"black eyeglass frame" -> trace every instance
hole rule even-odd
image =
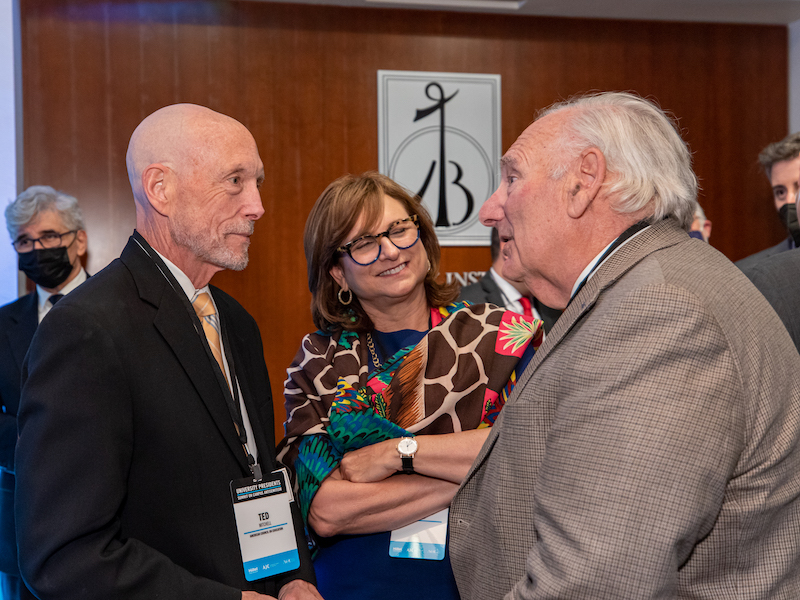
[[[35,245],[38,241],[43,249],[51,249],[58,248],[63,246],[63,237],[70,234],[75,234],[77,238],[78,230],[70,230],[61,234],[55,233],[48,233],[38,238],[28,238],[21,240],[16,240],[12,242],[12,246],[18,254],[25,254],[34,250],[35,250]],[[41,240],[46,237],[58,237],[59,241],[58,245],[52,246],[46,246]],[[16,245],[20,243],[31,243],[31,250],[25,251],[20,251]]]
[[[361,266],[367,266],[377,261],[380,257],[382,246],[379,238],[386,237],[398,250],[404,250],[412,247],[420,240],[420,226],[418,220],[418,215],[414,214],[406,218],[396,221],[384,232],[373,235],[368,235],[362,236],[337,248],[337,252],[345,253],[357,264]],[[352,247],[357,243],[367,238],[372,238],[378,244],[378,252],[376,258],[367,263],[361,263],[352,257]],[[393,228],[399,224],[410,221],[415,225],[417,233],[415,240],[410,244],[406,246],[399,246],[388,236]]]

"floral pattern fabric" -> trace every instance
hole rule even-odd
[[[402,349],[374,371],[364,337],[351,331],[332,335],[318,332],[307,335],[287,373],[285,392],[287,416],[286,437],[279,446],[279,460],[294,470],[296,490],[304,518],[321,483],[337,466],[346,452],[385,440],[409,435],[450,433],[492,426],[516,381],[515,369],[524,352],[536,350],[543,338],[541,322],[491,305],[471,305],[457,303],[432,311],[432,328],[417,345]]]

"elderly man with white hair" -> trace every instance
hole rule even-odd
[[[776,314],[739,270],[711,246],[694,242],[687,234],[695,211],[697,186],[688,150],[672,123],[657,105],[630,94],[607,93],[584,97],[552,107],[527,128],[502,158],[502,184],[480,211],[483,224],[496,227],[506,243],[504,273],[521,280],[547,305],[566,309],[523,374],[453,502],[450,516],[452,565],[463,600],[574,598],[601,600],[658,598],[761,599],[800,598],[800,358]]]

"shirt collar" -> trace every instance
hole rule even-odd
[[[497,273],[493,266],[490,270],[490,275],[500,289],[503,296],[510,302],[514,302],[520,299],[522,295],[514,286]]]
[[[78,274],[60,290],[56,294],[66,295],[75,289],[80,285],[86,281],[87,277],[85,270],[81,268]],[[44,290],[41,286],[37,285],[36,289],[38,300],[38,305],[40,310],[44,308],[50,297],[54,294]]]
[[[200,289],[196,289],[188,276],[178,267],[157,250],[153,249],[163,261],[174,277],[191,303],[202,292],[210,293],[208,284]]]
[[[648,225],[635,233],[629,237],[618,246],[610,253],[598,264],[598,262],[614,243],[616,238],[605,247],[596,256],[584,269],[578,277],[573,286],[571,293],[570,298],[574,297],[578,289],[585,280],[588,281],[593,276],[597,269],[603,264],[621,248],[651,226]]]

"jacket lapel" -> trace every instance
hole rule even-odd
[[[266,469],[271,468],[273,444],[269,444],[265,435],[267,429],[262,421],[261,412],[255,401],[254,388],[248,376],[250,374],[249,361],[245,360],[247,353],[255,350],[246,348],[244,340],[237,335],[237,328],[232,325],[230,319],[226,317],[225,306],[223,302],[216,302],[220,312],[220,318],[224,321],[223,326],[228,334],[225,341],[226,345],[226,354],[232,356],[236,369],[236,375],[240,389],[242,401],[246,408],[255,440],[255,444],[258,451],[259,463]],[[218,296],[214,296],[216,301]]]
[[[671,219],[664,219],[646,229],[628,241],[609,257],[595,272],[567,307],[552,329],[546,336],[544,341],[520,377],[508,401],[509,404],[515,402],[537,369],[580,320],[592,310],[601,292],[612,285],[634,266],[654,251],[676,244],[687,239],[686,233]],[[499,425],[504,414],[501,410],[498,420],[477,457],[465,481],[466,482],[479,467],[488,455],[502,429]]]
[[[673,219],[664,219],[649,227],[625,243],[601,265],[569,304],[533,358],[518,382],[508,402],[514,401],[535,372],[550,353],[566,336],[572,329],[594,306],[601,292],[611,286],[633,267],[649,255],[658,250],[686,240],[686,234]]]
[[[480,283],[487,296],[487,302],[500,306],[503,306],[504,300],[499,287],[488,270],[485,275],[481,278]]]
[[[258,449],[259,462],[265,469],[269,467],[272,460],[270,451],[275,445],[268,443],[264,433],[267,429],[264,425],[261,418],[261,412],[255,400],[253,383],[250,378],[251,372],[250,361],[246,359],[250,352],[258,351],[254,348],[248,348],[245,341],[239,334],[239,328],[232,323],[224,297],[214,293],[217,289],[211,285],[211,291],[219,312],[220,322],[225,333],[225,354],[231,359],[236,366],[236,376],[241,394],[241,399],[245,406],[255,440],[255,448]]]
[[[158,308],[153,324],[174,353],[225,441],[238,460],[245,475],[249,474],[246,458],[239,440],[222,391],[218,382],[199,333],[195,330],[194,323],[180,297],[181,290],[175,291],[153,262],[132,238],[121,255],[122,262],[128,267],[139,291],[140,299]]]
[[[38,325],[38,299],[36,291],[29,293],[25,300],[18,305],[19,309],[16,314],[10,317],[16,322],[6,331],[7,339],[9,344],[17,366],[21,370],[23,361],[29,347],[34,334]]]

